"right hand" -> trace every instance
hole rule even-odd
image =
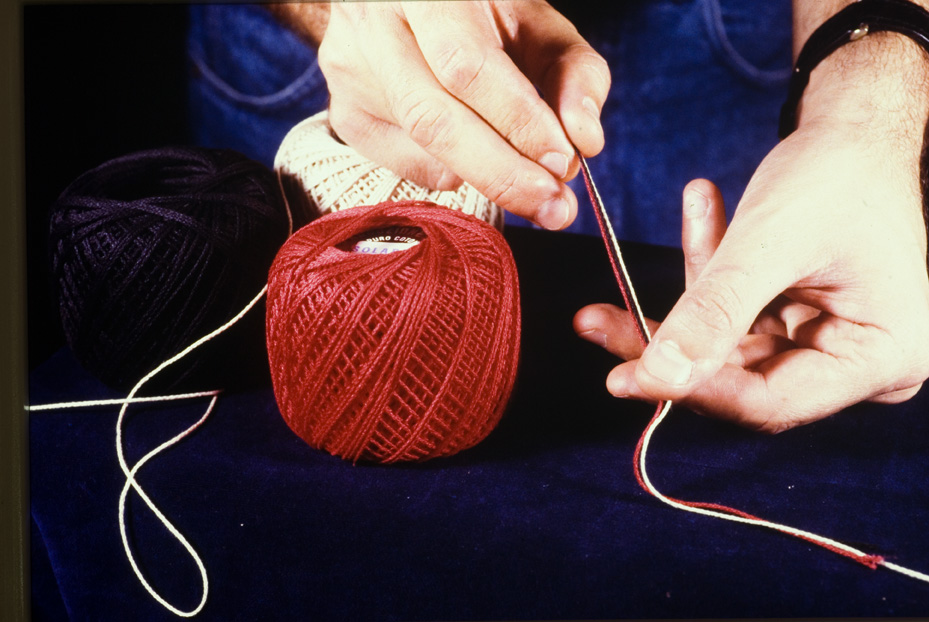
[[[606,62],[583,39],[571,23],[543,0],[452,2],[332,2],[329,23],[319,50],[319,62],[330,90],[330,124],[341,139],[368,158],[421,185],[440,190],[454,189],[464,180],[501,207],[549,229],[562,229],[575,219],[578,200],[564,182],[576,175],[579,166],[574,147],[587,157],[598,154],[605,140],[599,117],[611,80]]]

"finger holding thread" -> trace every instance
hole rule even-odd
[[[509,51],[517,37],[521,43],[527,39],[525,33],[509,31],[508,26],[517,29],[520,21],[532,21],[555,27],[566,20],[548,6],[534,3],[518,3],[515,7],[510,3],[432,3],[411,2],[404,4],[404,10],[426,62],[443,87],[483,119],[518,152],[541,165],[557,179],[565,180],[575,152],[553,110],[542,98],[530,77],[515,62]],[[521,20],[519,14],[537,6],[549,8],[546,12],[535,11]],[[561,44],[548,37],[547,42],[551,48],[560,49]]]
[[[637,331],[635,322],[626,310],[610,304],[599,303],[586,306],[578,311],[574,316],[573,327],[578,336],[605,349],[611,353],[625,360],[637,359],[641,356],[643,349]],[[652,333],[660,326],[659,322],[646,318],[646,324]]]
[[[330,108],[333,126],[337,133],[362,154],[419,183],[428,182],[417,172],[418,164],[397,158],[394,152],[387,152],[368,136],[366,117],[354,113],[359,108],[372,117],[394,125],[429,156],[427,166],[437,161],[503,208],[549,229],[561,229],[572,222],[576,214],[577,200],[572,191],[541,164],[523,154],[483,118],[444,87],[431,70],[405,16],[398,14],[402,7],[386,3],[345,3],[358,6],[334,7],[329,27],[342,22],[340,15],[350,13],[359,32],[333,39],[328,32],[320,49],[320,65],[334,94]],[[402,89],[375,88],[372,93],[358,88],[355,69],[361,69],[377,85],[404,84]],[[370,50],[361,66],[350,64],[360,51]],[[354,13],[364,13],[363,20]]]
[[[682,242],[686,278],[688,285],[697,278],[715,251],[725,232],[725,212],[721,194],[716,186],[708,180],[698,179],[688,183],[683,192]],[[583,338],[599,345],[627,361],[639,358],[643,350],[634,322],[627,312],[607,303],[588,306],[578,311],[574,318],[574,330]],[[656,332],[661,323],[646,318],[646,323],[652,335]]]

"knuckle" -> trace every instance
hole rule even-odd
[[[805,417],[804,412],[792,401],[791,396],[775,390],[761,373],[757,377],[761,384],[761,391],[755,394],[755,398],[748,396],[737,387],[733,386],[729,388],[736,396],[737,422],[744,427],[761,434],[770,435],[775,435],[796,427],[801,424]]]
[[[703,268],[708,263],[712,256],[712,254],[701,249],[691,248],[685,248],[684,259],[687,266],[693,268]]]
[[[881,336],[890,336],[880,357],[883,367],[888,369],[889,378],[896,387],[903,388],[918,387],[929,378],[929,323],[923,319],[909,322],[899,330],[891,330],[881,333]],[[887,364],[894,362],[894,366]],[[929,318],[929,313],[924,316]]]
[[[573,44],[561,52],[559,56],[551,66],[550,73],[556,75],[567,72],[576,74],[584,79],[586,87],[592,89],[600,99],[605,99],[612,82],[609,66],[604,58],[586,43],[579,42]]]
[[[592,54],[588,54],[587,61],[590,67],[598,73],[601,77],[603,85],[607,90],[611,84],[611,75],[608,63],[600,54],[594,53]]]
[[[689,297],[688,315],[686,319],[694,324],[693,329],[699,331],[708,331],[712,334],[729,335],[736,329],[743,303],[738,291],[723,280],[704,280],[701,285],[693,289]]]
[[[920,321],[914,322],[916,325],[910,333],[912,338],[908,340],[909,346],[915,350],[912,355],[916,363],[915,375],[918,377],[918,381],[922,382],[929,379],[929,313],[920,313]]]
[[[443,86],[457,96],[465,96],[473,90],[477,85],[487,59],[485,53],[477,47],[464,45],[448,45],[439,51],[435,58],[433,67],[436,77]]]
[[[920,383],[908,388],[890,392],[876,397],[871,400],[878,403],[891,404],[901,404],[915,397],[922,387],[924,383]]]
[[[611,76],[609,67],[607,61],[598,53],[591,48],[586,44],[574,44],[573,48],[578,51],[576,53],[579,61],[584,66],[598,75],[601,88],[608,89],[611,83]]]
[[[352,41],[354,37],[347,37],[343,28],[340,32],[336,25],[331,23],[327,31],[327,36],[323,37],[317,49],[317,59],[320,70],[329,81],[335,75],[353,73],[352,68],[358,61],[360,50],[352,49],[347,43]]]
[[[544,110],[533,111],[536,106],[530,106],[528,111],[524,108],[515,108],[508,111],[500,126],[507,141],[514,146],[529,145],[546,130],[542,121],[545,117]]]
[[[338,62],[341,56],[332,50],[333,44],[331,44],[329,39],[324,38],[320,44],[317,51],[317,59],[320,70],[324,76],[328,77],[338,69]]]
[[[330,126],[339,133],[342,128],[347,128],[351,126],[354,115],[347,112],[342,105],[337,105],[339,100],[334,100],[330,102],[330,106],[328,112],[328,118]]]
[[[779,434],[795,427],[795,424],[784,420],[772,417],[767,419],[761,424],[756,427],[755,431],[766,435],[773,436]]]
[[[929,380],[929,353],[923,352],[921,355],[920,360],[913,375],[913,379],[918,383],[922,383]]]
[[[519,173],[517,168],[508,168],[492,179],[484,190],[483,194],[492,201],[501,206],[510,206],[519,200],[523,194],[520,189],[519,178]]]
[[[433,98],[418,91],[414,91],[403,96],[398,105],[399,110],[397,116],[398,122],[405,130],[413,141],[433,155],[438,155],[449,151],[454,143],[454,120],[450,111]]]
[[[900,403],[908,401],[916,396],[922,389],[924,382],[921,382],[907,390],[903,391],[900,395]]]

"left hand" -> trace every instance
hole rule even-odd
[[[652,323],[654,338],[643,354],[627,313],[609,305],[593,305],[580,310],[574,320],[576,332],[628,361],[611,371],[606,384],[613,395],[651,401],[674,400],[694,410],[772,433],[823,418],[861,400],[893,403],[912,398],[929,375],[929,279],[926,267],[927,244],[918,182],[912,164],[890,140],[881,146],[825,117],[808,122],[769,153],[751,181],[727,231],[719,190],[703,179],[689,183],[684,194],[683,246],[685,254],[686,290],[663,324]]]

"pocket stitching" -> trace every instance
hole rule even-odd
[[[293,98],[310,83],[319,71],[318,63],[314,60],[303,73],[282,89],[267,95],[249,95],[236,89],[216,74],[207,64],[199,54],[190,51],[189,56],[197,70],[205,80],[224,95],[239,103],[259,107],[279,104]]]
[[[730,69],[749,81],[762,86],[783,85],[789,78],[791,71],[791,67],[769,70],[761,69],[743,57],[735,47],[726,32],[718,0],[701,0],[703,11],[704,22],[712,49]]]

